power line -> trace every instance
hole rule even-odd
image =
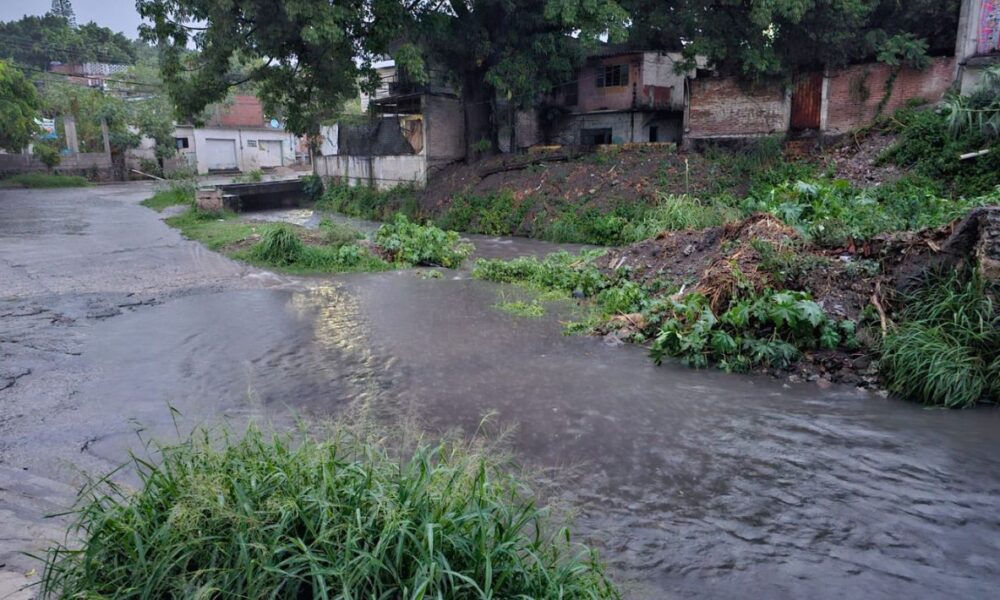
[[[140,82],[129,80],[122,80],[103,77],[48,71],[31,67],[16,65],[11,65],[15,68],[26,71],[30,71],[48,75],[53,75],[81,79],[98,78],[104,81],[118,83],[142,87],[163,88],[162,84]]]

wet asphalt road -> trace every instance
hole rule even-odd
[[[263,418],[281,428],[293,413],[325,418],[362,405],[390,418],[413,417],[431,430],[475,429],[484,413],[495,412],[501,426],[513,425],[512,448],[529,465],[547,468],[560,499],[575,507],[577,532],[601,549],[630,598],[992,598],[1000,585],[1000,412],[988,409],[963,412],[934,411],[844,388],[829,390],[673,366],[653,367],[638,347],[614,347],[594,338],[561,335],[557,318],[524,321],[492,309],[500,294],[517,294],[457,273],[432,281],[409,271],[321,278],[289,278],[240,265],[182,238],[137,202],[151,194],[149,184],[132,184],[72,190],[0,190],[0,566],[0,599],[26,581],[23,574],[38,565],[18,552],[37,551],[62,534],[63,521],[42,518],[65,507],[86,473],[105,473],[145,438],[174,436],[170,406],[183,413],[182,426]],[[504,257],[554,249],[536,241],[476,238],[481,255]]]

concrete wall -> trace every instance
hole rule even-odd
[[[352,185],[366,185],[382,189],[387,189],[401,185],[411,184],[421,187],[427,183],[427,159],[424,155],[374,156],[370,157],[341,155],[315,157],[314,170],[316,174],[326,179],[334,178],[343,180]]]
[[[984,70],[992,65],[1000,64],[1000,0],[963,0],[960,16],[955,55],[958,61],[956,71],[961,93],[968,94],[976,87]]]
[[[851,66],[831,72],[826,85],[826,96],[823,103],[824,123],[823,131],[831,133],[844,133],[871,123],[877,116],[878,107],[884,98],[892,68],[883,64],[865,64]],[[955,71],[955,59],[951,57],[934,58],[931,66],[922,71],[902,69],[892,87],[891,94],[885,104],[881,114],[889,115],[912,99],[920,98],[930,103],[939,102],[952,85]]]
[[[259,140],[282,141],[282,165],[290,165],[295,162],[298,140],[295,135],[281,130],[263,129],[207,127],[202,128],[178,127],[175,137],[189,137],[189,148],[180,152],[186,155],[195,155],[193,161],[199,174],[209,173],[209,166],[205,154],[208,139],[219,139],[234,140],[236,147],[238,168],[242,173],[262,168],[264,157],[259,147]],[[248,144],[249,141],[258,142],[256,147]]]
[[[230,100],[214,106],[212,115],[206,122],[207,127],[235,127],[255,128],[265,126],[265,117],[262,103],[256,96],[248,95],[236,95]]]
[[[62,156],[60,164],[54,169],[55,172],[65,174],[78,174],[87,175],[96,172],[99,179],[110,179],[112,163],[110,155],[105,153],[77,153]],[[6,175],[29,172],[48,172],[48,167],[34,156],[27,153],[8,154],[0,153],[0,175]]]
[[[638,105],[649,109],[683,111],[685,104],[684,92],[686,79],[689,74],[684,72],[677,73],[677,64],[683,60],[679,53],[673,53],[643,52],[640,86],[637,101]]]
[[[422,104],[424,136],[424,151],[428,168],[432,170],[465,158],[465,135],[464,112],[461,101],[453,97],[428,95],[423,97]]]
[[[690,139],[758,136],[787,131],[790,113],[790,95],[781,84],[746,85],[734,78],[708,76],[690,80],[690,94],[686,119],[686,137]]]

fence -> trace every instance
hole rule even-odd
[[[79,171],[106,171],[112,167],[112,161],[110,155],[106,153],[101,152],[97,153],[81,153],[62,155],[60,164],[54,168],[56,172]],[[4,175],[17,173],[43,171],[48,171],[48,167],[35,156],[26,154],[0,154],[0,174]]]

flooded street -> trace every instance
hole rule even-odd
[[[324,419],[363,406],[388,419],[414,418],[433,433],[458,428],[471,433],[487,413],[511,432],[511,447],[525,465],[546,469],[558,496],[575,511],[574,532],[600,549],[628,598],[993,598],[1000,587],[1000,410],[936,411],[846,388],[821,388],[651,363],[642,347],[610,345],[600,338],[563,335],[558,314],[538,320],[520,319],[494,309],[502,287],[448,271],[442,279],[424,279],[416,270],[307,279],[276,275],[238,264],[183,239],[137,202],[149,195],[149,186],[136,184],[73,190],[0,190],[0,573],[0,588],[37,564],[17,553],[43,548],[45,539],[60,535],[62,522],[41,519],[68,503],[83,471],[98,473],[119,465],[144,437],[174,436],[173,407],[181,416],[181,427],[259,417],[285,427],[297,415]],[[505,257],[554,251],[558,246],[535,241],[473,238],[482,256]]]

